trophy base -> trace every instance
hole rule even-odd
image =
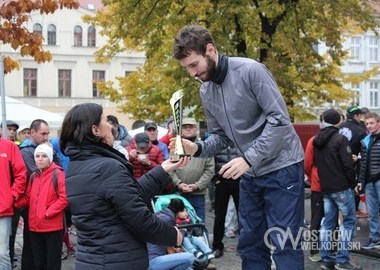
[[[180,159],[180,158],[185,157],[190,157],[190,155],[184,154],[170,154],[170,161],[174,163],[178,162]]]

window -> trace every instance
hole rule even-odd
[[[133,72],[130,71],[125,71],[125,77],[127,77]]]
[[[41,24],[37,23],[36,22],[33,26],[33,33],[40,33],[38,34],[42,35],[42,28]]]
[[[88,29],[88,35],[87,46],[90,47],[95,47],[96,45],[96,31],[95,27],[90,26]]]
[[[71,70],[58,70],[58,87],[59,87],[58,91],[59,97],[71,97]]]
[[[355,60],[359,61],[360,59],[360,46],[361,38],[359,37],[352,37],[351,39],[351,43],[350,56],[351,56],[353,60]]]
[[[378,60],[378,38],[374,36],[375,37],[369,37],[369,61],[373,62],[377,62]]]
[[[48,33],[47,31],[48,37],[47,35],[48,41],[48,45],[56,45],[56,26],[52,24],[51,23],[48,27]]]
[[[351,100],[351,104],[358,106],[360,105],[360,98],[359,93],[360,95],[360,85],[356,83],[352,83],[351,87],[353,94],[354,92],[355,98],[354,96]]]
[[[93,97],[101,97],[101,96],[98,91],[96,82],[104,82],[105,80],[105,71],[94,70],[93,73],[93,88],[92,86],[93,92]]]
[[[378,82],[370,82],[370,107],[378,107]]]
[[[24,96],[28,97],[29,96],[37,96],[37,69],[30,69],[26,68],[23,70],[24,76]]]
[[[82,36],[83,30],[82,32],[82,27],[78,26],[75,26],[74,31],[74,46],[82,46],[82,38],[83,34]]]

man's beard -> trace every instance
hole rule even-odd
[[[204,81],[211,81],[214,76],[216,72],[216,62],[207,55],[205,56],[207,63],[207,67],[205,73],[204,78],[200,77],[201,80]]]

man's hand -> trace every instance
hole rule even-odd
[[[250,167],[242,157],[238,157],[238,158],[233,159],[229,162],[222,166],[222,167],[219,172],[220,175],[224,178],[229,179],[231,178],[236,180],[237,179],[242,175],[249,170]]]
[[[129,157],[130,156],[134,158],[137,158],[137,154],[138,154],[136,149],[132,149],[129,153]]]
[[[189,184],[188,186],[191,191],[192,192],[193,192],[199,189],[199,187],[195,184]]]
[[[141,163],[146,166],[150,166],[150,161],[148,157],[144,159],[138,159],[140,162]]]
[[[198,149],[198,145],[194,143],[189,140],[185,139],[182,138],[182,143],[186,154],[192,156]],[[170,143],[168,149],[169,147],[170,152],[174,152],[175,150],[176,141],[176,137],[170,139]]]

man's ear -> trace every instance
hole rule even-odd
[[[216,54],[216,46],[215,48],[214,44],[210,43],[208,43],[206,47],[206,54],[211,55],[209,54],[213,55],[211,54]]]

